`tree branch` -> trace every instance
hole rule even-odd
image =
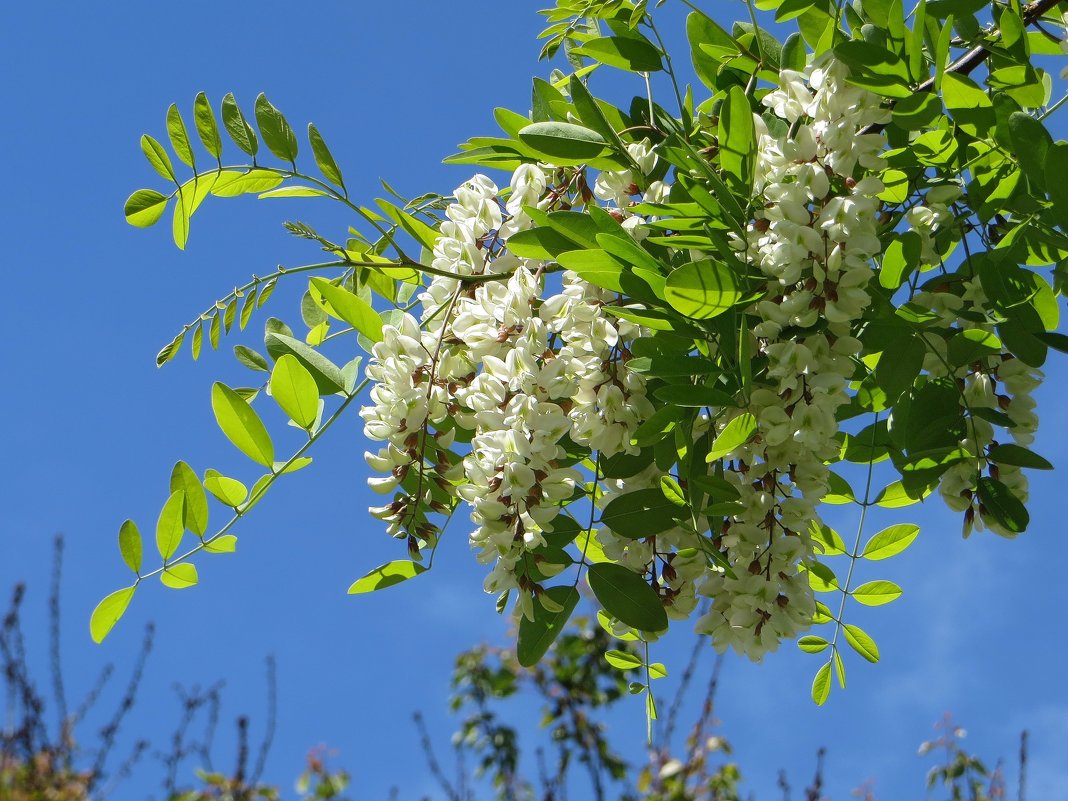
[[[946,68],[946,72],[962,75],[968,75],[984,63],[992,52],[985,46],[976,46],[960,57]],[[1035,0],[1022,7],[1022,18],[1025,29],[1039,19],[1047,12],[1059,5],[1063,0]],[[935,86],[935,79],[931,77],[919,84],[916,89],[915,93],[924,93],[932,91]],[[880,132],[885,128],[885,124],[877,123],[862,130],[861,134]],[[892,99],[890,104],[891,108],[896,104]]]

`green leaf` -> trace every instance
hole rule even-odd
[[[682,415],[682,409],[665,404],[655,411],[652,416],[639,425],[632,438],[632,443],[642,447],[655,444],[660,441],[675,429]]]
[[[813,700],[817,705],[821,706],[826,703],[829,697],[831,689],[831,666],[829,662],[821,667],[815,675],[811,688],[811,696]]]
[[[127,519],[120,527],[118,538],[120,553],[126,565],[136,574],[140,574],[142,563],[142,538],[139,530],[134,521]]]
[[[141,149],[152,167],[164,178],[178,184],[178,181],[169,157],[165,149],[160,143],[150,136],[146,134],[141,137]]]
[[[152,226],[159,220],[166,208],[169,198],[158,191],[147,189],[143,189],[133,192],[124,204],[124,214],[127,222],[133,226],[145,228]]]
[[[1021,168],[1028,178],[1040,192],[1046,189],[1046,161],[1050,147],[1053,143],[1052,137],[1042,123],[1030,115],[1022,112],[1014,112],[1009,116],[1008,123],[1009,137],[1014,151]]]
[[[879,650],[875,642],[864,630],[857,626],[850,624],[846,624],[843,628],[846,639],[850,646],[867,661],[874,663],[878,662],[880,658]]]
[[[566,625],[579,600],[579,594],[576,588],[571,586],[555,586],[545,589],[544,594],[561,609],[555,612],[550,612],[539,603],[534,604],[534,621],[528,620],[525,616],[520,620],[516,651],[517,659],[522,666],[531,667],[539,661]]]
[[[187,129],[178,107],[172,103],[168,108],[166,120],[169,140],[174,151],[180,160],[188,166],[195,168],[195,158],[190,142]]]
[[[633,72],[648,72],[659,71],[662,67],[661,55],[657,48],[643,38],[627,36],[628,37],[601,37],[588,40],[578,47],[573,49],[572,52],[592,58],[604,64]]]
[[[885,392],[888,404],[892,405],[901,394],[912,386],[921,371],[927,348],[919,338],[908,334],[897,340],[892,347],[883,352],[874,372],[875,383]]]
[[[851,593],[856,601],[867,606],[880,606],[891,602],[902,596],[902,589],[895,583],[884,580],[877,580],[862,584],[854,589]]]
[[[1001,353],[1003,349],[1001,341],[995,334],[979,329],[966,329],[955,334],[948,342],[947,356],[952,365],[966,365],[986,356]]]
[[[649,677],[653,680],[668,677],[668,671],[665,665],[657,662],[649,664],[648,667]]]
[[[330,193],[323,190],[312,187],[299,185],[290,185],[263,192],[259,194],[259,199],[286,198],[327,197],[331,197]]]
[[[918,502],[922,498],[911,495],[900,479],[883,488],[876,497],[875,504],[883,508],[900,508],[912,505]]]
[[[839,505],[853,503],[856,499],[854,492],[846,480],[833,471],[829,471],[829,493],[823,497],[823,502],[832,505]]]
[[[340,369],[322,354],[299,340],[287,335],[271,331],[265,338],[269,354],[276,359],[287,353],[294,355],[313,376],[320,394],[325,395],[344,392],[345,381]]]
[[[238,480],[221,475],[213,471],[209,471],[205,476],[204,483],[205,488],[221,502],[226,505],[235,508],[244,502],[248,495],[248,491],[244,484]]]
[[[136,585],[113,592],[106,597],[95,607],[90,620],[90,631],[93,641],[98,644],[102,642],[127,609],[136,589]]]
[[[314,424],[318,416],[319,394],[314,380],[310,372],[292,355],[284,354],[277,361],[272,372],[270,384],[272,396],[285,413],[296,423],[306,429],[310,429]]]
[[[575,243],[562,234],[551,228],[539,227],[518,231],[508,238],[507,245],[508,251],[519,257],[550,260],[565,252],[574,251]]]
[[[170,479],[170,490],[174,492],[180,490],[184,491],[184,498],[183,523],[186,529],[191,531],[199,537],[203,536],[207,530],[209,515],[208,503],[204,488],[195,472],[185,461],[179,461],[174,466]]]
[[[777,9],[775,15],[775,21],[778,23],[786,22],[800,16],[817,4],[817,0],[782,0]]]
[[[194,117],[196,130],[201,141],[206,150],[217,160],[221,158],[222,144],[215,115],[204,92],[199,92],[196,96],[194,103]]]
[[[233,94],[228,92],[224,97],[221,104],[221,114],[223,123],[227,132],[236,145],[244,152],[255,159],[258,149],[258,139],[252,127],[248,122],[239,107]]]
[[[156,542],[158,551],[165,563],[178,550],[185,530],[183,519],[184,515],[185,493],[180,489],[172,492],[162,508],[157,521],[156,532]]]
[[[218,424],[223,432],[234,445],[252,460],[270,469],[274,460],[274,449],[269,435],[258,415],[244,399],[230,388],[220,382],[216,382],[212,389],[212,407]]]
[[[738,278],[732,269],[725,264],[709,260],[686,263],[668,275],[664,292],[666,301],[677,311],[690,319],[708,319],[723,313],[738,303],[744,294]]]
[[[668,475],[662,475],[659,482],[660,490],[664,497],[677,507],[684,507],[687,503],[684,491],[676,480],[672,477]]]
[[[198,575],[196,567],[190,563],[184,562],[166,568],[160,576],[160,579],[164,586],[175,589],[185,589],[194,586],[198,583]]]
[[[827,525],[812,521],[809,528],[809,532],[814,542],[821,550],[823,555],[843,555],[848,553],[847,546],[837,531]]]
[[[270,368],[268,363],[264,357],[256,351],[244,345],[236,345],[234,348],[234,354],[239,363],[252,370],[260,372],[269,372]]]
[[[988,456],[990,460],[996,463],[1034,469],[1047,470],[1054,469],[1052,464],[1043,457],[1022,446],[1010,443],[998,445],[990,449]]]
[[[818,653],[826,649],[830,644],[825,638],[813,635],[808,635],[799,639],[797,643],[800,650],[806,653]]]
[[[618,650],[610,650],[605,652],[604,656],[606,661],[615,668],[622,670],[630,670],[643,667],[643,662],[639,657],[634,654]]]
[[[889,289],[897,289],[905,280],[919,265],[922,247],[922,241],[916,232],[911,231],[895,236],[885,250],[878,275],[880,285]]]
[[[1047,190],[1050,198],[1053,202],[1058,224],[1062,230],[1068,231],[1068,142],[1058,142],[1049,146],[1045,162],[1045,174]]]
[[[607,144],[601,135],[588,128],[574,124],[554,121],[533,123],[524,127],[519,133],[519,138],[523,143],[558,163],[560,159],[579,162],[594,158],[602,154],[606,148]]]
[[[656,592],[640,575],[619,564],[606,562],[592,565],[588,568],[588,579],[595,596],[607,612],[625,624],[641,631],[660,631],[668,627],[667,615]]]
[[[943,107],[938,95],[930,92],[917,92],[896,102],[892,110],[892,120],[895,125],[907,131],[922,130],[932,125],[943,114]]]
[[[284,179],[282,175],[266,169],[255,168],[246,172],[232,171],[224,171],[220,173],[211,189],[212,194],[219,197],[233,197],[245,194],[260,194],[270,190],[282,183]]]
[[[358,296],[322,278],[312,278],[310,283],[320,294],[330,306],[327,310],[350,325],[373,342],[381,342],[383,337],[382,331],[383,325],[382,319],[371,305]]]
[[[752,176],[756,137],[753,114],[748,97],[742,87],[735,85],[730,90],[720,110],[719,158],[721,166],[728,178],[733,178],[733,186],[741,195],[748,196],[752,182]]]
[[[631,539],[642,539],[673,528],[678,525],[679,507],[665,497],[664,493],[657,487],[637,490],[625,493],[614,498],[607,504],[601,515],[601,523],[611,529],[615,535]]]
[[[803,71],[807,63],[807,53],[804,40],[800,34],[796,32],[788,36],[784,42],[781,56],[783,69],[789,69],[800,72]]]
[[[427,567],[414,561],[404,560],[394,560],[377,567],[355,582],[348,588],[348,594],[359,594],[372,592],[390,587],[417,576],[427,571]]]
[[[905,550],[916,538],[920,530],[918,526],[911,524],[898,524],[889,527],[874,535],[865,545],[861,554],[863,558],[875,561],[891,557]]]
[[[852,84],[887,97],[904,99],[913,95],[907,64],[897,55],[875,44],[859,40],[851,40],[843,43],[834,48],[834,54],[850,68],[850,72],[846,80]]]
[[[987,514],[993,517],[997,523],[1012,534],[1017,534],[1023,532],[1029,523],[1029,515],[1025,506],[1011,491],[1003,482],[988,477],[981,477],[977,483],[977,491],[980,501],[983,505]]]
[[[235,535],[225,534],[205,542],[204,549],[206,552],[219,554],[224,553],[233,553],[236,549],[237,538]]]
[[[316,163],[323,175],[334,184],[344,189],[344,183],[342,173],[320,133],[314,124],[308,123],[308,136]]]
[[[992,103],[986,91],[968,77],[954,72],[946,72],[942,81],[942,92],[945,105],[950,115],[960,128],[973,136],[985,137],[997,122]]]
[[[608,143],[614,146],[614,150],[621,155],[627,152],[619,136],[590,92],[579,76],[572,74],[569,84],[569,91],[579,117],[584,125],[597,133]],[[589,218],[585,215],[580,215],[584,220]],[[565,215],[571,215],[567,212],[561,213]]]
[[[264,143],[275,156],[284,161],[295,162],[298,151],[298,145],[296,136],[285,117],[274,105],[270,103],[265,94],[261,93],[255,100],[255,117]]]
[[[716,437],[706,458],[706,462],[713,462],[727,455],[750,440],[757,430],[757,422],[755,416],[747,412],[732,419]]]
[[[839,590],[840,586],[837,578],[833,570],[827,565],[821,562],[813,561],[802,566],[808,575],[809,584],[815,592],[833,592]]]

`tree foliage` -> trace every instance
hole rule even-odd
[[[546,14],[544,57],[564,56],[568,68],[534,80],[529,110],[495,110],[499,134],[471,137],[446,163],[505,174],[506,188],[480,172],[447,196],[389,197],[364,206],[350,198],[337,162],[314,124],[306,137],[318,175],[298,166],[308,155],[285,116],[261,94],[249,115],[227,94],[217,116],[204,94],[193,102],[193,130],[210,157],[199,162],[189,128],[175,105],[167,112],[167,138],[188,179],[156,138],[142,137],[144,155],[170,190],[138,189],[125,204],[128,222],[149,227],[170,207],[174,242],[184,248],[193,215],[208,197],[329,198],[351,211],[355,225],[337,242],[304,223],[287,223],[288,231],[321,247],[327,260],[258,276],[210,306],[158,354],[159,365],[246,327],[280,280],[306,281],[299,332],[278,318],[265,320],[264,351],[238,344],[234,356],[251,371],[254,387],[213,386],[210,401],[222,433],[255,467],[249,480],[178,462],[155,530],[160,566],[143,570],[139,528],[123,523],[119,548],[135,582],[105,598],[92,617],[93,638],[105,637],[145,578],[179,589],[198,582],[193,556],[234,551],[233,528],[282,477],[311,463],[306,453],[347,410],[361,404],[374,489],[386,497],[372,513],[409,552],[352,584],[354,594],[381,589],[425,573],[451,516],[471,514],[470,539],[501,612],[514,602],[521,663],[533,665],[562,631],[586,578],[615,637],[649,646],[672,620],[692,618],[714,646],[759,658],[787,638],[824,660],[811,686],[817,704],[846,682],[845,650],[878,662],[879,645],[846,614],[849,598],[866,607],[890,603],[904,591],[889,577],[854,585],[854,564],[890,558],[916,539],[918,527],[904,522],[864,538],[869,508],[903,508],[933,495],[962,517],[965,536],[977,527],[1013,538],[1028,528],[1026,471],[1052,466],[1032,449],[1038,427],[1032,398],[1050,349],[1068,350],[1057,324],[1068,250],[1068,143],[1053,140],[1045,121],[1061,104],[1049,66],[1065,35],[1058,0],[922,0],[911,9],[896,0],[754,0],[747,19],[727,29],[694,2],[685,26],[695,85],[684,85],[647,0],[560,0]],[[602,70],[629,72],[638,94],[622,106],[593,94]],[[859,506],[860,526],[849,542],[822,519],[826,505]],[[291,420],[293,432],[271,432],[258,411],[272,402]],[[651,721],[653,665],[644,650],[637,666]],[[249,160],[224,162],[221,131]],[[209,526],[209,508],[223,509],[223,523]]]

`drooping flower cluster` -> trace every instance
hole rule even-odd
[[[509,250],[509,238],[534,226],[532,206],[545,212],[600,198],[635,241],[646,237],[648,221],[628,210],[636,196],[653,203],[669,200],[671,184],[652,179],[658,160],[655,147],[645,141],[627,146],[637,171],[600,172],[590,192],[575,169],[525,164],[516,169],[505,192],[479,174],[457,189],[433,250],[434,276],[419,298],[423,312],[386,327],[367,373],[377,383],[363,412],[367,436],[386,444],[367,461],[385,476],[370,483],[395,499],[374,511],[414,551],[435,542],[438,531],[426,511],[451,512],[461,500],[470,506],[470,542],[481,564],[492,565],[484,587],[495,594],[518,590],[517,609],[531,619],[537,602],[554,611],[540,584],[572,563],[547,559],[548,542],[565,507],[580,496],[601,511],[618,498],[676,480],[671,467],[639,459],[632,476],[601,475],[601,459],[641,453],[634,434],[655,412],[644,374],[627,367],[633,342],[652,333],[608,308],[635,301],[591,283],[551,261],[521,257]],[[781,126],[754,115],[758,141],[751,220],[731,246],[760,279],[750,288],[758,299],[744,310],[753,325],[741,350],[752,357],[752,380],[726,405],[691,416],[683,441],[710,442],[730,427],[748,426],[745,440],[722,457],[722,477],[734,494],[722,513],[697,509],[654,537],[623,536],[591,516],[592,535],[604,556],[646,577],[672,619],[689,617],[703,595],[710,605],[696,625],[720,650],[732,648],[757,660],[810,625],[816,607],[805,566],[819,556],[811,534],[823,525],[818,511],[840,450],[838,410],[850,400],[861,345],[856,328],[872,301],[869,289],[880,252],[885,138],[878,130],[890,119],[881,97],[849,84],[845,65],[826,59],[803,73],[783,71],[779,87],[762,98]],[[1040,374],[1011,357],[991,356],[956,374],[972,407],[1004,410],[1012,420],[1016,442],[1027,443],[1036,423],[1028,394]],[[935,233],[952,220],[956,187],[936,187],[902,218],[920,236],[922,264],[938,259]],[[916,296],[962,329],[979,325],[957,311],[986,304],[978,280],[962,297]],[[949,506],[962,510],[974,503],[976,460],[953,467],[941,479]],[[972,414],[961,448],[985,464],[994,429]],[[1027,488],[1019,469],[1004,466],[999,479],[1022,496]],[[933,378],[947,373],[933,352],[922,367]],[[711,359],[720,357],[712,340],[704,344]],[[470,442],[459,457],[451,448]]]
[[[767,278],[767,298],[756,304],[755,349],[767,359],[766,383],[753,391],[745,407],[722,420],[721,427],[741,413],[755,416],[758,436],[727,456],[745,510],[727,521],[718,539],[731,555],[736,576],[710,572],[700,590],[712,599],[709,612],[697,623],[721,648],[729,645],[755,659],[810,625],[815,604],[806,574],[797,570],[800,562],[813,556],[810,531],[821,524],[817,508],[828,489],[828,462],[838,453],[836,410],[850,400],[846,390],[860,344],[851,334],[851,324],[860,317],[870,300],[865,288],[873,276],[871,258],[881,250],[877,234],[881,181],[863,173],[881,168],[882,135],[861,133],[867,126],[888,121],[879,97],[845,83],[845,67],[832,61],[807,76],[784,70],[780,88],[764,97],[764,103],[791,126],[788,136],[773,137],[761,120],[756,166],[756,194],[764,203],[749,228],[747,241],[736,244]]]

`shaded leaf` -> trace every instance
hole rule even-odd
[[[642,631],[660,631],[668,626],[667,615],[656,592],[640,575],[619,564],[606,562],[592,565],[588,568],[588,579],[595,596],[607,612],[625,624]]]
[[[348,594],[362,594],[388,588],[426,572],[428,568],[422,564],[408,560],[394,560],[377,567],[351,585],[348,590]]]

